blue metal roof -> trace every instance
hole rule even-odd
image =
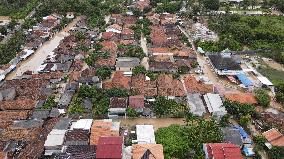
[[[252,86],[253,86],[253,84],[251,80],[243,73],[239,73],[241,74],[237,74],[237,78],[241,81],[241,83],[245,85],[245,87]]]
[[[240,134],[244,140],[245,139],[250,138],[250,137],[242,127],[238,126],[233,126],[239,130]]]

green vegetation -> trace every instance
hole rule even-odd
[[[201,1],[203,5],[206,10],[215,10],[215,11],[219,9],[220,5],[219,0],[203,0]]]
[[[238,102],[235,102],[229,101],[228,100],[224,102],[223,105],[226,109],[228,113],[232,115],[238,120],[239,120],[240,125],[241,125],[245,128],[251,120],[251,117],[256,117],[257,115],[257,113],[255,109],[255,106],[248,104],[242,104]]]
[[[140,59],[140,60],[144,58],[145,57],[145,53],[144,53],[142,48],[140,46],[132,45],[119,45],[119,48],[125,49],[125,53],[121,56],[126,57],[136,57]]]
[[[134,67],[132,71],[133,75],[137,75],[141,73],[144,74],[147,72],[144,66],[139,65],[139,66]]]
[[[105,79],[109,78],[111,74],[111,69],[107,67],[101,67],[97,69],[96,74],[96,75],[100,77],[100,79],[104,80]]]
[[[177,117],[184,117],[187,109],[185,105],[178,103],[174,100],[170,99],[166,99],[165,97],[161,96],[159,97],[157,97],[157,98],[153,105],[153,109],[156,115],[160,117],[164,116]]]
[[[163,145],[164,151],[165,159],[169,159],[173,158],[180,159],[190,158],[197,159],[203,158],[204,154],[203,155],[202,144],[205,143],[213,143],[222,141],[222,136],[219,128],[217,124],[214,120],[198,120],[187,126],[173,125],[167,127],[158,129],[155,134],[156,142]]]
[[[263,89],[257,89],[255,92],[256,97],[257,101],[261,106],[265,107],[269,107],[271,99],[270,100],[270,96],[269,96],[267,91]]]
[[[57,104],[54,99],[56,98],[53,96],[49,96],[48,98],[43,105],[43,107],[41,108],[46,109],[52,109],[52,108],[57,106]]]
[[[202,47],[203,46],[206,51],[220,51],[226,48],[233,50],[241,50],[245,47],[254,50],[260,49],[279,50],[284,50],[284,26],[283,28],[284,21],[284,17],[280,16],[270,17],[272,16],[260,16],[256,17],[250,16],[241,16],[233,14],[233,15],[226,14],[219,17],[211,18],[209,21],[209,28],[213,30],[219,34],[220,38],[220,42],[198,42],[198,45]]]
[[[181,9],[182,1],[180,0],[173,1],[169,0],[154,0],[152,3],[155,5],[157,5],[157,6],[155,10],[158,13],[168,12],[169,13],[175,13],[179,11]],[[159,5],[156,4],[158,3],[162,3],[163,4]]]
[[[274,159],[283,159],[284,157],[284,147],[272,147],[272,149],[268,150],[268,154],[269,158]]]
[[[134,35],[135,39],[140,40],[142,34],[147,38],[147,42],[148,41],[150,33],[150,29],[149,27],[151,24],[150,20],[146,18],[142,19],[139,19],[136,23],[136,24],[130,27],[133,31],[134,29]]]
[[[139,114],[137,113],[135,109],[131,108],[127,108],[126,111],[126,115],[131,118],[134,118],[139,116]]]
[[[10,16],[13,18],[18,19],[22,19],[26,17],[39,3],[39,0],[29,0],[13,1],[9,1],[5,0],[0,2],[0,15],[3,16]]]
[[[189,72],[189,68],[186,66],[182,66],[178,67],[178,73],[181,74],[187,74]]]
[[[77,95],[73,100],[69,108],[68,112],[71,114],[81,114],[85,112],[85,110],[81,105],[83,100],[87,98],[92,100],[93,105],[93,115],[96,117],[103,117],[107,114],[109,106],[109,103],[110,97],[126,97],[129,95],[128,90],[115,88],[107,90],[103,90],[94,86],[82,85],[79,90]]]
[[[13,59],[16,55],[17,53],[21,51],[21,47],[25,42],[25,36],[23,32],[22,31],[18,31],[4,44],[0,44],[0,65],[9,63],[11,59]]]

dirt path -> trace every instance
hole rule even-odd
[[[148,53],[147,42],[146,38],[143,36],[142,35],[140,40],[141,48],[142,48],[144,53],[145,53],[146,56],[148,56]]]
[[[68,31],[80,20],[83,18],[80,16],[75,19],[69,24],[61,31],[60,32],[55,34],[51,40],[46,42],[31,56],[26,60],[22,62],[17,65],[17,69],[9,74],[6,78],[6,80],[10,80],[17,76],[19,76],[23,75],[24,72],[28,71],[32,71],[33,73],[37,73],[37,70],[41,65],[50,53],[59,45],[61,40],[62,40],[69,35]]]

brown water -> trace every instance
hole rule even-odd
[[[68,31],[80,20],[82,19],[82,17],[78,17],[75,19],[67,26],[60,32],[54,35],[54,36],[51,40],[46,42],[31,56],[27,59],[28,60],[23,61],[17,65],[17,69],[9,74],[7,75],[6,80],[10,80],[17,76],[21,76],[24,72],[29,71],[34,71],[32,72],[36,73],[36,71],[39,67],[44,61],[50,53],[51,52],[59,45],[61,40],[62,40],[69,35]]]
[[[173,124],[185,125],[184,118],[136,118],[134,119],[117,119],[116,121],[122,122],[121,123],[121,125],[125,126],[129,126],[142,125],[153,125],[155,130],[159,129],[157,128],[167,127]]]

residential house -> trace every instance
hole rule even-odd
[[[212,116],[216,116],[220,118],[221,117],[228,113],[227,112],[225,108],[223,107],[223,103],[221,98],[219,94],[216,94],[208,93],[203,96],[207,107],[209,111],[212,115]]]
[[[215,72],[219,75],[236,75],[242,73],[242,69],[238,63],[231,57],[231,53],[225,52],[221,52],[223,53],[219,53],[209,54],[208,56],[210,60],[210,62],[212,66],[213,67]]]
[[[206,109],[201,97],[202,97],[202,95],[198,93],[194,93],[196,94],[188,94],[187,97],[187,105],[189,108],[190,112],[194,114],[195,115],[200,116],[202,116],[206,113]]]
[[[108,81],[104,82],[102,87],[105,89],[117,88],[130,89],[131,79],[131,77],[124,75],[125,74],[121,71],[116,71],[113,75],[111,81]]]
[[[116,60],[116,71],[132,72],[132,70],[134,67],[139,66],[140,62],[139,58],[129,57],[118,57]]]
[[[50,156],[55,153],[59,154],[62,150],[64,142],[65,134],[67,131],[68,130],[63,130],[53,129],[48,135],[46,140],[44,144],[45,150],[45,156]]]
[[[88,145],[89,143],[89,131],[81,129],[73,129],[75,130],[71,130],[67,131],[65,138],[65,145]]]
[[[120,34],[122,31],[122,27],[121,26],[117,24],[112,24],[114,25],[111,25],[106,28],[106,32],[112,32]]]
[[[135,76],[132,76],[131,85],[131,90],[136,93],[144,95],[146,97],[152,97],[157,96],[158,92],[157,91],[157,82],[156,80],[152,80],[148,77],[143,74],[139,74]]]
[[[128,28],[123,28],[122,32],[121,33],[121,39],[126,40],[130,40],[134,39],[134,31],[132,29]]]
[[[243,145],[244,144],[242,138],[238,129],[234,127],[223,127],[225,128],[221,128],[223,134],[223,138],[225,142],[230,143],[231,143],[240,147],[240,149]]]
[[[109,115],[107,116],[111,117],[121,115],[125,115],[127,106],[127,98],[112,97],[111,99],[110,97],[109,113],[108,113]]]
[[[183,78],[184,84],[188,93],[198,93],[202,94],[211,93],[213,92],[213,85],[211,84],[206,84],[201,81],[198,81],[194,76],[190,75],[187,75]]]
[[[256,105],[258,103],[255,96],[253,95],[255,94],[249,93],[225,93],[224,96],[226,100],[231,100],[229,101],[237,102],[245,104],[249,104]]]
[[[265,144],[269,147],[267,148],[271,148],[271,146],[284,146],[284,135],[280,133],[277,129],[273,128],[263,133],[262,134],[267,140],[269,144]]]
[[[240,134],[242,138],[242,142],[245,144],[252,144],[252,141],[249,134],[240,126],[235,125],[234,128],[238,129]]]
[[[153,125],[136,125],[137,142],[139,144],[156,144],[155,138],[154,129]]]
[[[164,74],[160,74],[157,79],[158,95],[161,96],[165,96],[170,97],[168,96],[175,97],[181,97],[185,96],[185,94],[182,82],[177,79],[175,79],[171,76],[173,75]]]
[[[151,12],[146,15],[147,19],[149,19],[153,26],[154,25],[159,25],[160,23],[160,14],[155,13]]]
[[[57,157],[61,159],[70,158],[79,158],[90,159],[94,159],[96,156],[96,146],[94,145],[68,145],[66,149],[66,153],[61,154]]]
[[[100,137],[98,141],[96,153],[96,159],[122,159],[122,152],[123,138],[121,137],[110,137],[106,136],[104,137]]]
[[[93,119],[81,119],[77,121],[72,123],[71,128],[69,129],[74,130],[80,129],[81,130],[85,130],[89,132],[91,128],[93,121]]]
[[[203,149],[205,154],[205,158],[208,159],[243,159],[240,148],[236,145],[229,143],[205,143],[207,144],[203,144]]]
[[[132,144],[132,149],[133,159],[149,158],[150,159],[164,159],[163,148],[164,147],[160,144],[134,144],[133,146]]]
[[[103,136],[119,136],[119,132],[120,124],[119,122],[112,122],[112,120],[110,119],[107,119],[103,120],[95,120],[92,125],[91,130],[90,141],[90,145],[98,145],[99,138]]]
[[[133,96],[129,96],[129,102],[128,107],[131,108],[135,109],[137,112],[142,113],[144,108],[145,108],[144,97],[144,95],[137,95]]]
[[[120,40],[120,34],[113,32],[103,32],[102,35],[101,39],[111,41],[115,41],[116,42]]]

